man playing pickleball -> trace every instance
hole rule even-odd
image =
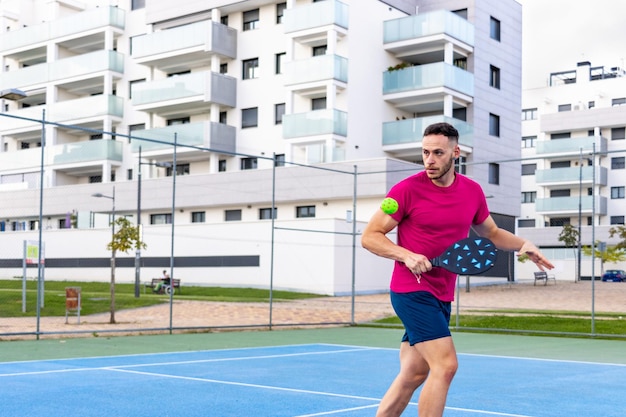
[[[457,275],[440,268],[433,268],[429,260],[438,255],[452,243],[468,236],[470,226],[478,235],[488,238],[500,249],[526,254],[541,270],[554,268],[552,264],[545,258],[534,244],[498,227],[489,212],[484,194],[479,184],[454,171],[454,162],[460,155],[457,130],[448,123],[436,123],[425,128],[422,143],[423,162],[425,170],[398,183],[389,191],[387,198],[397,201],[397,210],[389,215],[396,205],[385,202],[382,209],[376,211],[362,234],[362,246],[375,254],[395,261],[390,287],[390,298],[395,311],[405,328],[400,349],[400,371],[380,403],[376,417],[400,416],[417,388],[424,384],[418,402],[419,417],[442,417],[448,391],[458,366],[457,356],[449,328],[451,309]],[[388,239],[387,234],[397,226],[397,244]]]

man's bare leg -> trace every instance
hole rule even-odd
[[[448,391],[454,376],[458,367],[458,362],[455,348],[451,336],[438,339],[417,344],[416,343],[415,347],[430,368],[429,376],[421,391],[418,406],[418,413],[419,417],[441,417],[445,407]]]
[[[407,342],[402,342],[400,348],[400,371],[383,398],[379,406],[376,417],[396,417],[400,416],[408,404],[414,392],[424,381],[428,375],[429,369],[428,365],[424,360],[419,352]]]

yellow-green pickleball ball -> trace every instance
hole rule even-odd
[[[398,209],[398,203],[395,199],[388,197],[382,200],[381,206],[380,206],[383,212],[390,215],[396,213]]]

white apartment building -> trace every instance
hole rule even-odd
[[[626,184],[626,72],[620,67],[592,66],[591,62],[578,62],[576,68],[550,73],[546,86],[523,91],[522,130],[522,207],[518,225],[518,233],[546,247],[556,248],[549,254],[557,263],[557,278],[572,279],[577,275],[573,249],[565,249],[558,237],[565,223],[580,229],[582,245],[590,245],[594,240],[611,244],[619,242],[618,237],[610,238],[609,231],[612,226],[624,225],[626,210],[625,188]],[[581,269],[581,277],[591,277],[591,259],[585,259]],[[604,269],[624,269],[626,264],[607,264]],[[594,276],[600,276],[601,264],[596,262]]]
[[[109,213],[141,221],[147,249],[141,253],[142,282],[157,274],[175,258],[176,275],[184,284],[268,287],[334,294],[386,291],[391,264],[362,250],[357,236],[392,184],[420,170],[422,129],[433,122],[449,121],[459,129],[462,154],[459,169],[482,184],[499,225],[513,231],[520,209],[521,7],[515,0],[378,0],[200,1],[172,2],[168,0],[0,0],[0,91],[19,89],[27,95],[19,100],[0,99],[0,249],[0,277],[21,276],[22,242],[36,240],[41,229],[45,243],[46,279],[108,279]],[[133,282],[133,254],[118,254],[118,282]],[[512,278],[513,258],[506,254],[491,274]],[[96,192],[108,198],[92,198]]]

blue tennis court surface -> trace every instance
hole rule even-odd
[[[9,362],[0,363],[0,408],[2,416],[216,416],[295,417],[316,416],[353,417],[374,416],[379,402],[398,370],[398,350],[394,349],[325,344],[306,344],[285,346],[54,360]],[[449,394],[445,417],[519,416],[538,417],[580,416],[609,417],[626,415],[626,401],[623,392],[626,379],[626,365],[459,354],[460,367]],[[418,391],[403,416],[415,416]]]

